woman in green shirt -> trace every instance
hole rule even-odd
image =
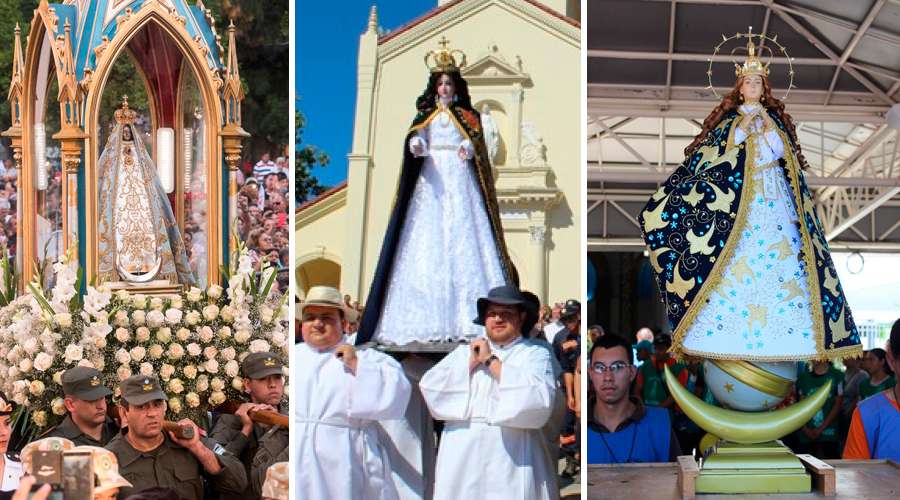
[[[870,374],[869,379],[861,382],[859,386],[859,397],[860,401],[885,390],[892,388],[896,382],[892,372],[886,361],[886,353],[884,349],[879,348],[875,348],[866,352],[862,367]]]

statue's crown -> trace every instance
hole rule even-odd
[[[135,120],[137,115],[135,111],[129,108],[127,95],[123,97],[121,108],[115,111],[115,119],[117,123],[122,124],[133,124]]]
[[[449,41],[444,37],[438,42],[441,47],[440,49],[430,51],[424,56],[425,63],[430,69],[432,73],[440,72],[457,71],[467,64],[466,55],[461,51],[457,49],[449,49]]]
[[[769,65],[762,62],[757,53],[757,47],[753,42],[752,37],[749,37],[746,47],[747,51],[747,56],[742,66],[735,63],[735,73],[737,77],[743,77],[751,75],[758,75],[768,77],[769,73]]]

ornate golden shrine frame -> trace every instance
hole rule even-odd
[[[224,129],[223,103],[218,91],[224,87],[218,68],[210,68],[205,57],[208,50],[201,40],[192,39],[185,26],[186,19],[159,3],[147,3],[134,13],[128,10],[117,19],[118,27],[114,38],[94,49],[97,59],[94,72],[87,71],[80,82],[76,81],[70,54],[68,36],[63,47],[49,35],[57,32],[58,17],[44,0],[35,11],[30,29],[24,67],[24,78],[20,112],[21,131],[9,130],[14,150],[18,148],[21,161],[20,189],[22,274],[24,284],[32,280],[35,265],[36,221],[34,180],[33,139],[32,123],[35,115],[35,91],[41,47],[49,38],[52,44],[51,51],[60,93],[61,114],[67,104],[77,111],[76,122],[68,125],[61,115],[62,128],[54,138],[61,142],[65,178],[79,172],[84,145],[85,234],[77,235],[85,241],[85,277],[88,282],[98,275],[98,183],[96,165],[99,158],[99,113],[106,81],[115,62],[135,34],[153,21],[168,36],[184,57],[182,64],[190,67],[198,85],[205,112],[204,135],[206,170],[208,264],[207,279],[209,284],[221,282],[220,266],[224,261],[224,252],[228,245],[224,243],[222,221],[223,213],[222,184],[227,181],[234,192],[234,180],[223,180],[221,159],[228,149],[240,151],[240,142],[223,148],[223,140],[234,142],[235,133],[242,138],[248,134],[230,122]],[[68,220],[67,208],[78,187],[70,182],[63,182],[63,221]],[[155,109],[150,109],[151,117],[155,129],[157,118]],[[179,89],[175,99],[179,109],[181,87],[179,79]],[[237,160],[228,163],[229,171],[236,169]],[[235,50],[232,37],[228,56]],[[72,242],[66,238],[63,243],[68,247]],[[88,124],[86,134],[81,124]],[[238,80],[236,64],[233,73]],[[175,125],[180,129],[180,116]],[[64,102],[64,90],[69,98]],[[68,235],[69,229],[64,227],[64,234]]]

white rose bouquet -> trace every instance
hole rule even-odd
[[[192,288],[177,296],[153,297],[119,291],[112,293],[104,286],[83,286],[81,273],[70,251],[54,265],[54,285],[44,290],[41,277],[28,286],[29,293],[0,305],[0,389],[21,406],[21,410],[38,429],[54,425],[62,419],[60,374],[76,364],[93,367],[104,373],[104,384],[114,389],[120,380],[137,373],[158,375],[169,396],[169,411],[173,419],[190,418],[202,424],[207,411],[229,399],[240,399],[242,386],[238,365],[250,351],[270,350],[286,359],[288,333],[286,297],[272,290],[276,272],[268,266],[254,275],[246,248],[240,243],[225,274],[225,287],[214,284],[204,290]],[[0,295],[3,291],[4,276],[0,276]]]

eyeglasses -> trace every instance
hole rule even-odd
[[[608,366],[603,363],[599,362],[593,363],[591,367],[594,372],[601,375],[608,371],[612,374],[616,375],[624,372],[622,371],[632,365],[621,361],[617,361]]]

